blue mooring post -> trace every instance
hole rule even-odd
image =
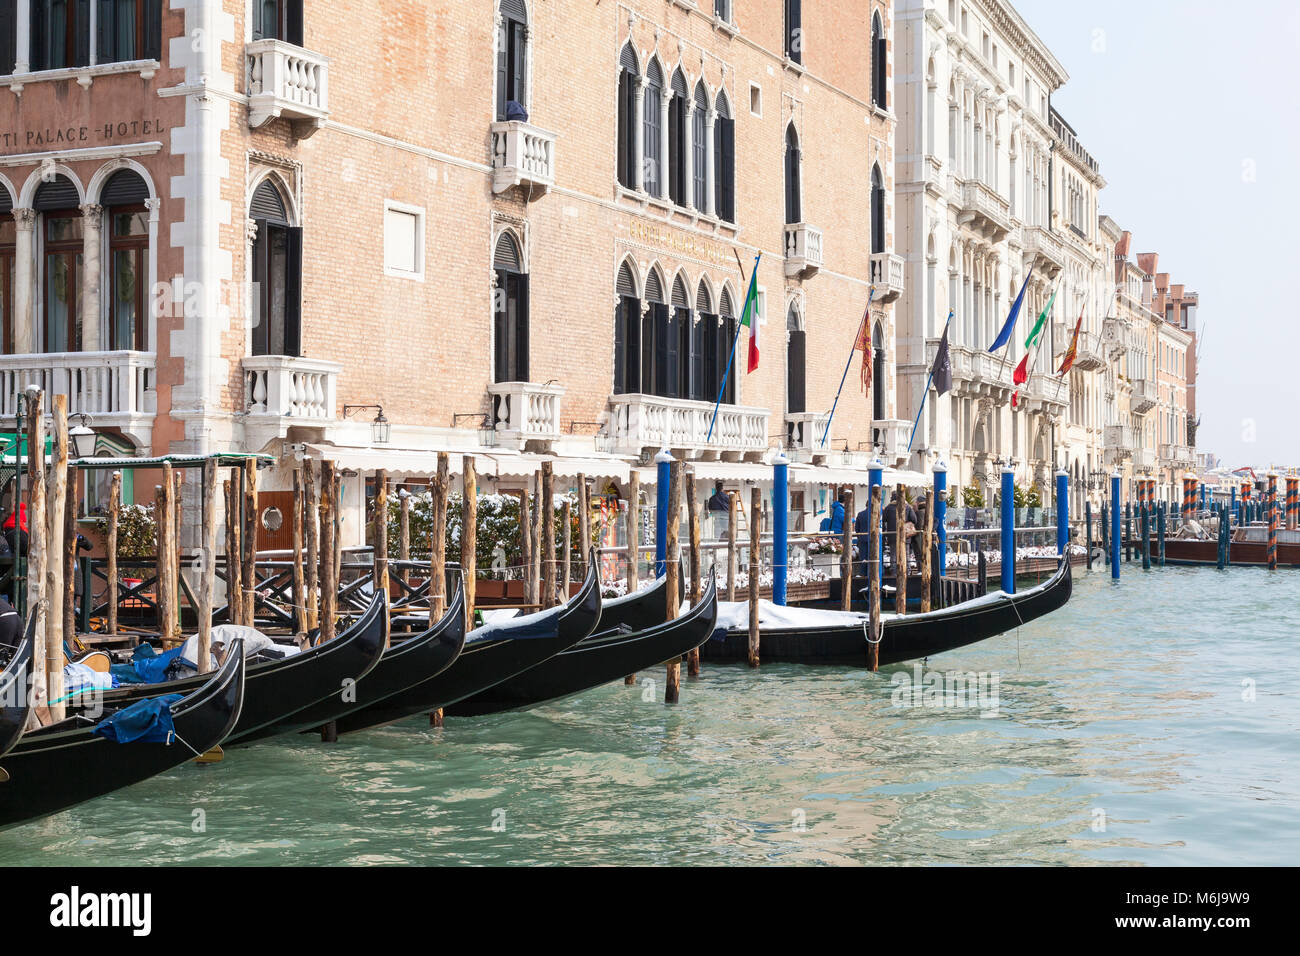
[[[773,517],[773,602],[777,605],[784,606],[787,602],[788,558],[789,554],[788,533],[788,508],[789,504],[788,481],[788,460],[782,451],[774,460]],[[851,520],[848,515],[844,515],[846,522]]]
[[[1121,536],[1120,517],[1120,489],[1121,475],[1117,472],[1111,475],[1111,487],[1110,544],[1111,550],[1110,559],[1112,579],[1119,580],[1120,576],[1120,540]]]
[[[656,455],[654,460],[657,467],[656,552],[655,577],[666,575],[667,561],[667,539],[670,481],[670,468],[673,458],[666,448]]]
[[[1015,513],[1014,494],[1014,472],[1009,467],[1002,470],[1001,487],[1001,590],[1007,594],[1015,594],[1015,545],[1014,522]]]
[[[1093,520],[1091,504],[1091,500],[1086,500],[1084,505],[1086,534],[1085,540],[1086,546],[1086,569],[1090,571],[1092,567],[1093,559]]]
[[[1165,567],[1166,518],[1165,507],[1162,505],[1157,512],[1158,566]]]
[[[1111,553],[1109,534],[1110,522],[1108,516],[1108,507],[1103,494],[1101,505],[1100,522],[1100,534],[1103,553],[1104,565],[1109,566]]]
[[[946,510],[947,506],[946,499],[947,489],[946,466],[941,459],[933,468],[933,488],[935,529],[937,534],[939,561],[937,570],[940,577],[946,576]]]
[[[1069,506],[1068,502],[1069,486],[1069,480],[1068,473],[1064,469],[1056,471],[1057,536],[1058,556],[1068,556],[1069,534]]]
[[[1230,489],[1230,497],[1229,506],[1235,522],[1237,516],[1237,489],[1235,483]]]
[[[872,489],[878,486],[882,486],[882,512],[887,503],[884,499],[883,490],[883,473],[884,465],[879,459],[875,459],[868,466],[869,480],[867,498],[867,512],[869,517],[871,513]],[[884,537],[883,529],[878,529],[879,551],[876,557],[877,567],[883,569]],[[869,560],[865,554],[861,556],[864,561]],[[845,520],[849,520],[847,514]]]
[[[1150,540],[1151,524],[1151,505],[1144,503],[1139,506],[1140,516],[1139,527],[1142,535],[1141,558],[1144,570],[1150,570],[1151,566]]]
[[[1200,487],[1200,503],[1199,507],[1201,511],[1205,510],[1206,506],[1207,486],[1203,481],[1199,483]]]

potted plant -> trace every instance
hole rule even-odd
[[[837,538],[823,536],[815,539],[808,549],[811,567],[825,572],[838,579],[842,553],[842,541]]]
[[[1036,526],[1041,523],[1042,515],[1042,502],[1041,491],[1035,482],[1028,490],[1026,497],[1026,504],[1028,511],[1028,518],[1030,526]]]

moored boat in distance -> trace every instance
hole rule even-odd
[[[882,631],[878,651],[878,663],[882,666],[925,657],[972,644],[1003,633],[1062,607],[1069,599],[1073,585],[1069,560],[1061,560],[1055,573],[1044,583],[1011,596],[1000,591],[934,611],[900,616],[882,614]],[[791,623],[803,616],[808,624],[788,623],[772,627],[760,626],[761,661],[870,667],[868,615],[862,613],[781,608]],[[701,659],[715,661],[745,661],[748,655],[748,628],[737,623],[723,629],[701,647]],[[739,623],[745,605],[723,607],[732,612],[732,619]]]

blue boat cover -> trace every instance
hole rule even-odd
[[[184,697],[180,694],[172,694],[138,701],[102,720],[93,728],[93,733],[119,743],[142,742],[169,742],[174,732],[174,726],[171,713],[171,706]]]
[[[142,643],[136,646],[133,656],[132,665],[143,683],[160,683],[166,681],[168,669],[181,652],[182,647],[176,647],[158,654],[149,643]]]

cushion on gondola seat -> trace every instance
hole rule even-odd
[[[170,706],[183,698],[182,694],[172,694],[138,701],[100,721],[93,729],[93,733],[119,743],[142,742],[170,742],[174,729]]]

